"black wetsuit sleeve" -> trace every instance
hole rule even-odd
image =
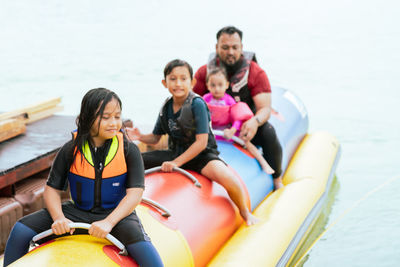
[[[67,177],[70,166],[72,163],[72,141],[69,141],[61,147],[56,156],[51,168],[47,181],[47,185],[58,190],[67,190],[68,186],[68,181]]]
[[[130,142],[125,142],[125,144],[126,148],[127,148],[125,157],[126,157],[127,170],[127,174],[126,187],[129,188],[144,188],[144,166],[142,157],[139,148],[134,143]]]

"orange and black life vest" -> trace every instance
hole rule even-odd
[[[246,102],[254,114],[256,110],[254,102],[249,90],[248,89],[248,81],[250,70],[250,66],[252,61],[258,63],[254,52],[243,51],[243,54],[241,59],[241,63],[237,71],[231,76],[229,78],[230,85],[226,92],[234,98],[236,102]],[[207,72],[216,67],[220,65],[220,61],[216,54],[217,53],[210,53],[209,60],[207,64]]]
[[[126,187],[127,167],[124,152],[123,137],[122,133],[119,133],[111,139],[110,147],[104,163],[100,163],[99,169],[95,167],[88,141],[82,146],[83,158],[79,150],[74,161],[71,165],[68,175],[71,197],[77,207],[84,210],[90,210],[99,206],[105,209],[115,208],[126,194]]]

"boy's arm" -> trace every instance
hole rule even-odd
[[[60,235],[69,232],[72,234],[73,230],[70,229],[69,224],[69,223],[73,222],[71,221],[65,217],[62,211],[61,204],[61,202],[60,191],[51,187],[47,185],[45,186],[44,195],[44,200],[48,211],[49,211],[50,215],[54,221],[51,227],[53,231],[56,235]]]
[[[196,139],[194,143],[183,153],[172,161],[167,161],[162,164],[162,171],[169,172],[171,172],[174,167],[179,167],[191,160],[204,150],[207,146],[208,140],[208,133],[205,133],[201,134],[196,134]]]
[[[93,222],[89,230],[89,234],[99,238],[105,238],[106,236],[118,222],[132,213],[136,207],[140,202],[142,198],[143,192],[143,188],[127,188],[126,192],[126,196],[122,199],[116,208],[104,219],[100,221]]]
[[[252,140],[255,135],[257,131],[259,126],[263,125],[269,119],[271,112],[271,93],[260,93],[253,97],[256,108],[256,114],[250,119],[243,123],[240,134],[240,136],[244,141],[248,141]]]
[[[139,139],[138,140],[144,143],[149,144],[157,144],[159,141],[161,137],[161,135],[157,135],[150,133],[152,134],[141,135]]]

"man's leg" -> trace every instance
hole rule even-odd
[[[275,172],[272,175],[274,182],[275,190],[283,186],[281,177],[282,171],[282,148],[277,136],[275,130],[272,125],[267,122],[263,125],[259,127],[257,132],[255,136],[251,141],[254,145],[262,147],[263,152],[263,156]]]

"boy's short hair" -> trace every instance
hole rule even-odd
[[[186,61],[179,59],[175,59],[167,63],[167,64],[164,69],[164,80],[170,74],[175,67],[178,67],[183,66],[187,67],[188,71],[189,71],[191,80],[193,79],[193,70],[189,63],[186,62]]]
[[[213,68],[207,71],[206,79],[206,83],[208,83],[209,77],[216,74],[220,73],[223,74],[223,75],[227,81],[229,81],[228,78],[227,72],[225,68],[221,67],[216,66],[218,67],[213,67]]]
[[[224,33],[230,35],[235,34],[233,33],[238,33],[241,41],[242,39],[243,34],[242,31],[237,28],[233,26],[226,26],[219,30],[216,35],[217,41],[218,41],[220,36]]]

